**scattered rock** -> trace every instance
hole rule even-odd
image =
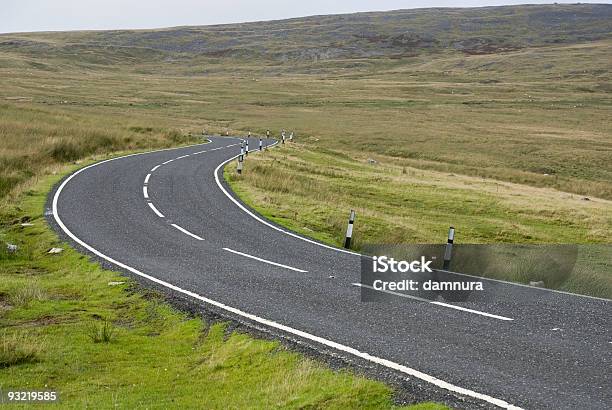
[[[559,328],[555,327],[557,328],[552,328],[551,331],[560,331],[563,329]]]
[[[108,286],[118,286],[123,284],[126,282],[120,281],[112,281],[108,283]]]
[[[18,246],[14,244],[7,243],[7,249],[8,253],[16,253],[18,249]]]
[[[588,197],[583,197],[582,200],[585,201],[590,201],[590,198]]]
[[[368,158],[367,162],[371,164],[376,164],[379,162],[375,160],[376,159]]]
[[[530,281],[529,284],[530,286],[537,287],[543,287],[545,286],[544,281]]]
[[[23,227],[27,227],[34,226],[34,224],[32,223],[27,222],[25,223],[24,223],[19,224]]]
[[[64,251],[63,250],[62,248],[52,248],[47,252],[50,254],[58,254]]]
[[[330,279],[334,279],[336,277],[334,275],[330,275],[329,277]]]

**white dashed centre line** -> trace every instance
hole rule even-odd
[[[151,169],[150,173],[151,171],[151,173],[156,171],[161,165],[162,164],[158,165],[157,165]]]
[[[172,226],[185,234],[194,238],[200,241],[203,241],[204,239],[198,236],[175,224],[171,224]]]
[[[143,194],[145,199],[149,199],[148,190],[147,186],[143,186]]]
[[[144,184],[148,184],[149,180],[151,176],[150,172],[149,175],[148,173],[144,181]]]
[[[454,305],[436,301],[429,300],[427,299],[405,294],[388,290],[376,289],[372,286],[366,285],[359,283],[353,283],[352,286],[362,287],[385,293],[408,298],[437,305],[454,309],[471,313],[483,316],[494,318],[500,320],[509,321],[513,321],[514,319],[485,312],[480,311],[466,308]]]
[[[167,161],[162,163],[161,165],[165,165],[170,163],[174,161],[174,159],[171,159]]]
[[[300,269],[274,262],[264,259],[253,256],[248,254],[233,250],[229,248],[222,248],[225,250],[232,253],[256,260],[272,265],[303,273],[307,273],[308,271]]]

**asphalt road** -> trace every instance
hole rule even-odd
[[[462,310],[446,305],[420,301],[398,296],[387,302],[367,303],[360,300],[360,256],[336,250],[288,233],[252,214],[233,197],[223,181],[221,164],[239,154],[238,138],[214,138],[211,143],[120,158],[88,167],[67,178],[52,194],[56,228],[78,247],[157,287],[163,287],[260,328],[267,328],[357,362],[365,362],[404,376],[411,388],[428,392],[425,398],[444,399],[457,406],[474,407],[479,403],[485,407],[566,408],[611,408],[612,310],[609,301],[496,282],[486,282],[495,299],[457,304]],[[250,139],[251,150],[257,147],[257,139]]]

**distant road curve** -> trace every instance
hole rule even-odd
[[[52,223],[59,233],[79,248],[152,285],[168,289],[239,320],[325,351],[332,351],[349,360],[367,364],[405,376],[408,388],[418,400],[442,400],[456,407],[549,408],[612,408],[610,369],[612,361],[612,310],[609,300],[584,297],[494,281],[495,297],[491,303],[463,304],[428,303],[400,297],[390,303],[362,303],[360,297],[360,255],[338,249],[299,236],[263,219],[236,199],[223,180],[222,167],[239,153],[240,138],[215,138],[207,144],[126,156],[93,164],[70,175],[51,193]],[[252,139],[249,146],[257,147],[257,139]],[[266,147],[275,142],[266,139]]]

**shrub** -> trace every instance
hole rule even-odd
[[[59,162],[73,161],[83,156],[83,150],[78,146],[74,143],[69,141],[61,140],[52,147],[49,153],[52,158]]]

